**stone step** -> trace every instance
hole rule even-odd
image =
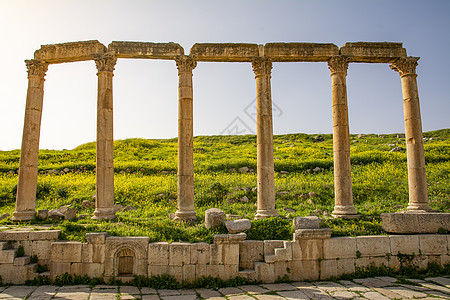
[[[14,260],[13,264],[16,266],[21,266],[28,265],[31,261],[31,257],[29,256],[23,256],[19,257],[15,257]]]
[[[292,260],[292,242],[288,241],[284,241],[283,246],[282,248],[274,248],[274,254],[266,255],[264,258],[266,263],[271,263],[283,261],[287,261]]]

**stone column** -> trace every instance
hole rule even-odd
[[[178,173],[177,204],[178,208],[175,214],[175,220],[184,221],[196,221],[196,214],[194,208],[194,175],[193,152],[193,90],[192,71],[197,66],[196,62],[192,57],[186,56],[181,56],[176,59],[176,63],[178,70],[179,81],[178,94],[179,103],[178,108]]]
[[[257,115],[257,211],[254,219],[259,219],[269,217],[280,216],[275,208],[275,195],[274,172],[273,141],[272,107],[271,94],[271,87],[270,83],[271,75],[272,63],[270,59],[263,57],[257,57],[252,60],[252,65],[256,81],[256,91],[257,95],[256,99]]]
[[[114,177],[113,154],[113,73],[117,58],[112,54],[106,53],[92,55],[97,67],[98,85],[97,114],[97,133],[96,156],[96,192],[95,209],[93,219],[112,219],[115,217],[114,206]]]
[[[42,113],[45,74],[49,65],[42,61],[36,60],[25,60],[28,71],[28,85],[23,134],[19,170],[19,175],[17,188],[15,210],[13,214],[12,220],[17,221],[25,221],[33,219],[35,215],[37,179],[38,171],[38,159],[41,119]]]
[[[333,217],[350,218],[354,218],[359,217],[353,204],[351,174],[350,147],[347,98],[346,85],[346,78],[349,59],[343,56],[334,56],[328,62],[329,69],[331,70],[332,88],[332,104],[333,126],[333,142],[334,164],[335,205],[333,213]]]
[[[428,200],[423,140],[419,100],[418,93],[416,68],[418,63],[419,57],[408,57],[406,58],[401,58],[390,65],[391,69],[398,72],[401,77],[405,125],[405,131],[407,154],[408,173],[409,199],[408,211],[427,211],[431,210]]]

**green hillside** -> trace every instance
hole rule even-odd
[[[55,222],[55,226],[63,228],[67,238],[81,239],[85,231],[107,231],[114,235],[145,235],[155,240],[211,241],[214,231],[204,228],[202,224],[205,210],[212,207],[222,208],[227,214],[235,214],[252,219],[256,211],[256,193],[253,189],[256,184],[256,141],[256,136],[200,136],[194,138],[195,200],[198,222],[192,225],[172,222],[168,216],[176,211],[177,169],[177,139],[159,140],[130,139],[114,141],[115,191],[115,204],[134,205],[137,211],[119,212],[115,220],[99,222],[86,218],[75,221]],[[381,229],[380,213],[404,210],[408,202],[406,151],[390,152],[395,147],[405,148],[404,138],[396,134],[351,136],[351,150],[353,193],[356,209],[364,216],[359,220],[336,220],[329,217],[334,205],[333,174],[333,148],[331,135],[286,134],[274,137],[276,208],[285,219],[252,221],[252,229],[248,232],[249,238],[291,239],[292,235],[291,217],[313,214],[320,216],[326,225],[332,227],[334,235],[384,234]],[[83,200],[92,200],[95,193],[95,143],[88,143],[71,150],[58,151],[41,150],[39,154],[39,171],[37,197],[37,210],[57,208],[63,205],[70,205],[78,209],[79,214],[92,214],[93,210],[80,207]],[[436,210],[449,212],[450,208],[450,128],[425,133],[425,156],[427,164],[428,192],[431,207]],[[20,150],[0,151],[0,213],[13,213]],[[0,222],[5,225],[13,224],[8,218]],[[247,166],[250,171],[242,173],[238,170]],[[215,232],[225,232],[225,228],[218,228]],[[249,202],[241,201],[245,195]],[[42,221],[35,220],[36,225]]]

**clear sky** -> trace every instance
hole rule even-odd
[[[242,42],[263,44],[270,42],[304,42],[333,43],[340,47],[346,42],[367,41],[403,42],[409,56],[421,56],[417,70],[423,129],[427,131],[450,127],[450,61],[450,1],[418,0],[338,1],[236,0],[220,1],[208,0],[202,1],[76,0],[0,0],[0,150],[19,149],[21,144],[27,85],[27,75],[24,60],[33,58],[33,53],[43,44],[90,40],[97,40],[106,45],[113,41],[177,42],[184,48],[186,54],[195,42]],[[177,136],[177,69],[174,61],[136,60],[119,59],[114,72],[114,139],[137,138],[171,138]],[[51,65],[46,75],[40,149],[69,149],[96,139],[96,108],[97,86],[96,69],[93,61]],[[194,72],[194,135],[245,134],[256,132],[254,104],[256,92],[254,76],[250,63],[211,63],[199,62]],[[326,63],[274,63],[272,74],[272,99],[274,103],[274,133],[331,133],[331,81]],[[389,69],[389,64],[351,64],[348,70],[347,82],[350,126],[351,133],[395,133],[404,132],[401,86],[399,74]]]

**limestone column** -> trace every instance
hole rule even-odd
[[[401,77],[405,126],[405,131],[407,154],[408,173],[409,199],[408,211],[416,211],[420,210],[427,211],[431,210],[428,200],[427,191],[427,187],[424,152],[422,127],[421,122],[420,107],[418,93],[416,68],[418,63],[419,57],[408,57],[406,58],[401,58],[390,65],[391,69],[398,72]]]
[[[15,210],[13,214],[12,220],[17,221],[25,221],[33,219],[35,215],[37,179],[38,171],[38,159],[41,119],[42,113],[45,74],[49,65],[42,61],[36,60],[25,60],[28,71],[28,84],[24,124],[19,170],[19,175],[17,188]]]
[[[275,208],[275,195],[274,172],[273,141],[272,107],[271,94],[271,86],[270,82],[271,76],[272,63],[270,59],[263,57],[257,57],[252,60],[252,65],[256,80],[257,134],[257,211],[254,219],[259,219],[269,217],[280,216]]]
[[[115,217],[114,206],[114,177],[113,154],[113,73],[117,58],[112,54],[106,53],[92,55],[97,67],[98,85],[97,112],[97,133],[96,156],[96,191],[95,210],[92,219],[112,219]]]
[[[194,175],[193,152],[193,90],[192,71],[197,65],[195,60],[188,56],[181,56],[176,59],[176,63],[178,70],[179,81],[178,94],[178,173],[177,204],[178,208],[175,214],[175,220],[190,221],[196,220],[196,214],[194,208]]]
[[[333,126],[333,142],[334,164],[335,208],[334,206],[333,217],[350,218],[354,218],[359,217],[355,209],[353,202],[351,175],[350,144],[348,114],[348,110],[346,84],[347,71],[349,59],[343,56],[334,56],[328,61],[328,65],[331,72],[332,86],[332,104]]]

